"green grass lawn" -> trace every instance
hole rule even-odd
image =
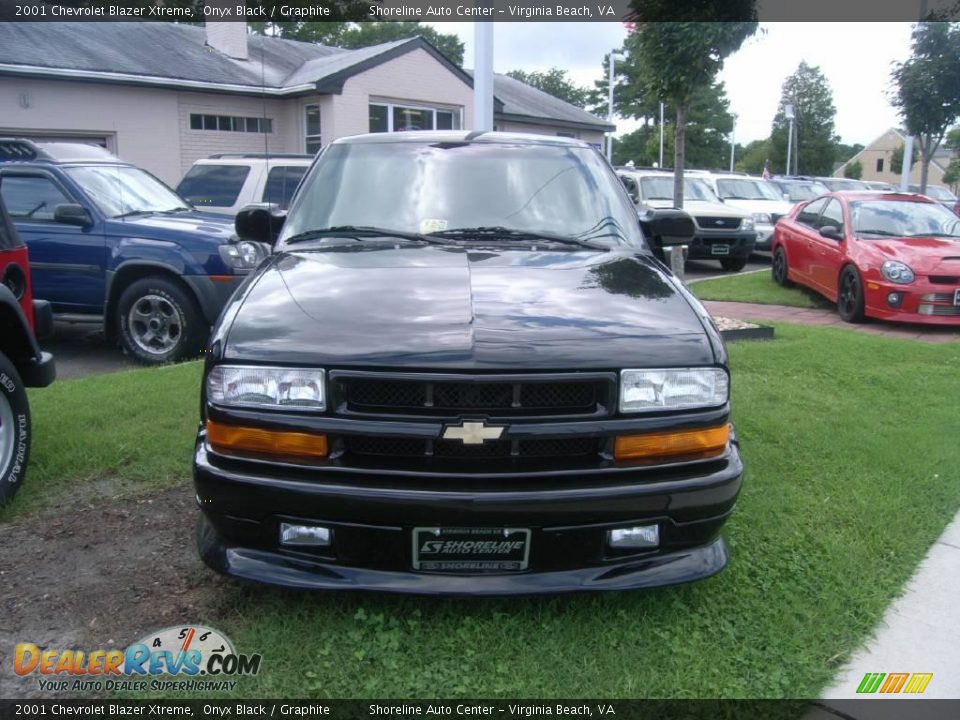
[[[870,631],[960,505],[960,413],[960,344],[933,346],[840,330],[777,325],[775,342],[731,344],[735,420],[748,472],[737,510],[725,529],[733,560],[722,574],[698,584],[642,592],[492,600],[415,598],[297,592],[231,583],[223,586],[217,610],[201,620],[229,634],[239,651],[263,653],[262,674],[242,680],[238,690],[248,697],[692,697],[815,697]],[[35,462],[20,501],[36,506],[44,495],[106,474],[146,486],[186,478],[196,410],[198,367],[183,367],[62,383],[34,396],[38,421]],[[61,393],[67,404],[43,398],[43,393]]]
[[[808,308],[823,308],[832,307],[831,303],[823,297],[802,287],[785,288],[775,283],[767,271],[745,274],[738,274],[725,277],[691,283],[688,288],[701,300],[732,301],[765,304],[772,304]]]

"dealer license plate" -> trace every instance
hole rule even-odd
[[[711,255],[730,255],[730,246],[727,244],[715,244],[711,245]]]
[[[459,528],[422,527],[413,529],[413,568],[417,570],[456,573],[522,571],[528,567],[531,534],[529,529],[503,528]]]
[[[960,288],[959,288],[955,290],[954,295],[954,305],[956,306],[960,306]]]

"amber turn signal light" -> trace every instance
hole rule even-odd
[[[328,455],[328,444],[326,435],[270,430],[240,426],[224,425],[208,419],[206,425],[208,442],[215,451],[228,454],[240,452],[279,456],[295,459],[325,459]]]
[[[728,423],[717,427],[634,435],[618,436],[615,441],[614,454],[616,460],[651,460],[682,457],[701,458],[716,456],[723,452],[729,442],[731,427]]]

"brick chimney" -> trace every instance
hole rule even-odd
[[[206,36],[206,45],[234,59],[245,60],[249,59],[247,36],[247,26],[245,20],[221,21],[205,21]],[[216,2],[208,2],[207,5],[216,5]]]

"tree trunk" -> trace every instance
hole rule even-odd
[[[676,208],[683,209],[685,157],[685,141],[688,107],[687,102],[679,102],[677,108],[675,135],[674,170],[674,204]]]
[[[932,156],[931,148],[932,144],[932,138],[928,135],[920,135],[919,141],[921,156],[920,194],[925,194],[927,189],[927,185],[929,173],[929,167]]]

